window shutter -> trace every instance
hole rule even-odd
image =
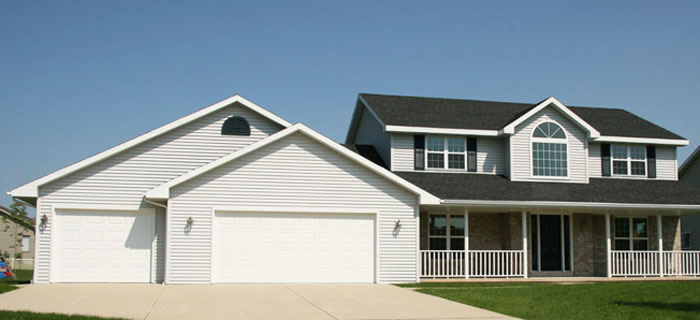
[[[468,137],[467,140],[467,168],[469,172],[476,172],[477,170],[477,139],[472,137]]]
[[[611,148],[610,144],[601,144],[601,162],[602,176],[611,176]]]
[[[414,135],[414,166],[415,170],[425,170],[425,136],[421,135]]]
[[[647,173],[649,178],[656,178],[656,153],[655,146],[653,146],[649,145],[648,147],[647,145]]]

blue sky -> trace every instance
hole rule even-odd
[[[575,2],[427,1],[287,1],[283,2],[177,1],[0,1],[0,110],[3,116],[0,144],[0,190],[5,191],[106,149],[237,93],[292,122],[301,122],[338,141],[343,141],[358,92],[364,92],[536,103],[550,95],[569,105],[622,107],[690,139],[692,146],[679,149],[679,160],[684,160],[700,141],[699,111],[700,91],[700,1],[579,1]],[[8,206],[11,200],[3,192],[0,203]]]

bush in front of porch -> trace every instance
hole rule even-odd
[[[494,283],[423,283],[399,285],[403,287],[414,288],[420,292],[437,296],[462,303],[525,319],[696,319],[700,319],[700,281],[622,281],[618,282],[577,283],[567,284],[514,282]]]

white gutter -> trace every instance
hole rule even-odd
[[[583,202],[546,201],[503,201],[481,200],[442,200],[441,203],[445,205],[459,205],[481,207],[491,207],[495,206],[510,207],[537,207],[560,208],[581,208],[616,209],[655,210],[667,210],[700,211],[700,205],[686,205],[664,204],[635,204],[613,203]]]
[[[144,196],[143,198],[144,202],[148,203],[152,205],[157,206],[162,208],[167,209],[167,206],[159,203],[154,202],[149,200]]]

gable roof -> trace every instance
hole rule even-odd
[[[690,209],[700,213],[700,189],[680,181],[618,179],[610,178],[590,178],[589,184],[538,182],[514,182],[500,175],[415,172],[397,172],[398,175],[442,199],[444,203],[457,202],[479,204],[509,204],[546,203],[559,204],[566,203],[579,207],[607,206],[611,208],[621,206],[646,208]]]
[[[700,146],[698,146],[691,154],[682,164],[679,169],[678,173],[679,177],[683,176],[684,174],[692,164],[696,161],[699,156],[700,158]]]
[[[22,219],[12,215],[11,213],[11,209],[8,208],[3,206],[0,206],[0,215],[4,215],[5,216],[10,220],[18,224],[28,230],[32,232],[34,232],[35,231],[34,226],[34,222],[31,218]]]
[[[301,133],[315,141],[394,183],[419,196],[421,204],[440,204],[440,199],[400,177],[394,173],[371,161],[357,153],[328,138],[300,123],[291,126],[259,141],[238,150],[167,182],[146,192],[145,198],[157,200],[169,199],[171,188],[207,172],[244,156],[291,135],[295,133]]]
[[[516,126],[522,123],[543,109],[550,106],[557,109],[573,122],[585,130],[589,138],[596,138],[600,137],[600,133],[584,120],[556,99],[553,96],[539,103],[517,118],[503,127],[500,131],[501,131],[507,134],[514,134]]]
[[[524,115],[537,106],[542,104],[502,102],[490,101],[434,98],[405,96],[385,95],[361,93],[358,97],[367,104],[386,126],[396,126],[484,130],[500,130]],[[663,139],[684,140],[684,138],[627,111],[622,109],[583,107],[567,107],[578,117],[599,132],[601,136]]]
[[[246,99],[239,95],[235,95],[231,97],[216,103],[144,134],[97,154],[52,173],[16,188],[8,193],[11,197],[26,198],[36,198],[38,195],[38,188],[43,185],[89,166],[109,157],[173,130],[193,121],[226,107],[234,103],[239,103],[286,128],[292,124]]]

